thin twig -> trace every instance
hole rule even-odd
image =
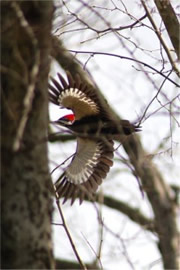
[[[103,268],[103,266],[101,260],[100,261],[102,251],[103,237],[103,231],[104,227],[103,226],[103,222],[100,222],[99,225],[99,237],[100,235],[99,240],[99,245],[97,255],[98,255],[97,258],[99,260],[102,270]],[[98,214],[99,215],[99,219],[103,220],[102,217],[102,202],[99,201],[100,207]]]
[[[141,125],[143,119],[144,119],[149,108],[155,99],[157,99],[158,96],[160,92],[161,91],[164,84],[166,80],[167,79],[164,79],[156,94],[155,95],[151,100],[147,106],[139,122],[139,125]],[[167,76],[171,76],[170,75],[172,72],[172,70],[171,70]]]
[[[75,153],[71,155],[60,164],[58,165],[52,170],[50,174],[54,173],[55,169],[56,170],[67,162],[69,159],[75,155]],[[64,174],[64,173],[63,172],[63,174]]]
[[[67,235],[70,242],[73,250],[78,261],[81,267],[81,269],[86,270],[87,270],[86,266],[82,260],[79,254],[73,241],[72,237],[68,228],[64,217],[63,212],[61,208],[59,199],[58,199],[56,195],[56,202],[59,212],[60,215],[62,220],[62,223]]]
[[[162,104],[161,103],[161,107],[160,107],[153,112],[146,116],[144,121],[148,119],[150,117],[155,114],[159,111],[164,108],[168,105],[175,101],[175,100],[180,98],[180,94],[179,94],[172,99],[173,100],[166,102],[168,103]]]
[[[130,57],[120,55],[106,52],[90,51],[85,51],[71,50],[67,50],[70,52],[77,54],[85,54],[98,55],[111,56],[116,57],[121,59],[125,59],[131,61],[137,62],[139,64],[143,65],[148,68],[152,70],[156,73],[160,74],[161,76],[165,78],[176,86],[179,87],[180,87],[180,85],[175,82],[169,78],[168,77],[168,76],[163,74],[163,73],[152,66],[151,66],[148,64],[142,61],[135,59],[134,59]]]
[[[98,253],[97,255],[97,253],[91,244],[82,232],[81,233],[84,239],[87,243],[90,248],[95,255],[96,257],[95,264],[97,259],[100,264],[101,269],[103,269],[103,268],[100,258]]]

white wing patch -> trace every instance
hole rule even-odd
[[[63,91],[62,91],[58,98],[59,105],[64,106],[62,107],[70,108],[75,114],[76,120],[81,119],[79,118],[89,115],[96,114],[100,111],[99,110],[96,103],[83,92],[76,88],[70,88]]]
[[[88,140],[82,140],[78,138],[79,142],[78,141],[78,146],[77,153],[74,159],[66,171],[66,174],[68,181],[76,185],[81,184],[87,181],[94,171],[94,167],[97,165],[99,157],[101,156],[101,150],[97,142]]]
[[[98,187],[102,182],[102,179],[104,179],[109,171],[110,168],[113,164],[113,141],[111,140],[104,141],[103,139],[98,141],[77,137],[77,150],[74,158],[61,177],[56,181],[55,186],[56,193],[59,198],[64,197],[63,204],[69,199],[71,199],[71,203],[72,205],[78,196],[81,204],[83,200],[87,195],[91,200],[93,195],[96,191]]]

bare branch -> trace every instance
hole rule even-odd
[[[63,213],[62,208],[61,210],[60,202],[58,198],[56,198],[56,202],[59,212],[60,215],[62,220],[62,224],[66,232],[67,236],[69,240],[75,255],[81,267],[81,269],[86,270],[87,270],[87,268],[81,258],[78,252],[73,240],[69,230],[66,223]]]
[[[83,30],[89,29],[97,33],[98,34],[108,32],[117,31],[121,31],[127,29],[131,29],[138,24],[143,20],[145,19],[147,15],[146,14],[141,17],[138,19],[133,23],[125,26],[115,27],[116,28],[110,27],[100,30],[95,28],[91,26],[83,20],[81,19],[80,18],[77,13],[75,13],[71,12],[67,6],[68,5],[65,5],[69,13],[74,17],[80,22],[87,27]],[[99,17],[104,20],[100,14],[96,11],[96,14],[98,14],[98,18]],[[86,3],[82,3],[85,5],[90,8]]]
[[[160,71],[156,69],[152,66],[142,61],[129,57],[124,56],[111,53],[104,52],[92,51],[82,51],[72,50],[68,50],[71,52],[77,54],[83,54],[100,55],[116,57],[118,58],[127,60],[137,62],[137,63],[149,68],[150,69],[154,71],[154,72],[159,74],[166,79],[175,85],[175,86],[180,87],[180,85],[176,83],[176,82],[172,80],[166,75]]]

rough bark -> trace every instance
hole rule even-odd
[[[49,67],[49,61],[50,35],[52,15],[52,1],[5,1],[1,4],[2,28],[2,64],[1,68],[2,76],[2,135],[1,139],[2,161],[2,196],[1,200],[2,206],[2,257],[1,268],[6,269],[54,269],[54,263],[52,253],[51,226],[52,203],[51,196],[51,181],[48,170],[47,147],[44,139],[47,133],[48,117],[48,110],[47,82]]]
[[[163,177],[151,160],[146,152],[143,148],[138,135],[133,135],[130,139],[123,142],[123,146],[128,155],[131,162],[134,168],[134,174],[139,178],[152,206],[154,212],[155,218],[154,217],[155,230],[158,235],[159,239],[159,249],[162,255],[164,265],[165,269],[178,269],[178,233],[176,221],[176,210],[177,206],[175,202],[175,198],[174,194],[172,190],[164,180]],[[82,80],[88,83],[87,77],[82,70],[80,66],[71,54],[66,50],[61,41],[60,41],[53,37],[53,49],[52,54],[63,68],[69,70],[72,74],[79,73]],[[108,108],[110,109],[116,120],[119,116],[114,113],[112,108]]]
[[[165,1],[158,0],[154,0],[154,2],[157,8],[165,26],[168,33],[170,39],[177,55],[178,59],[180,58],[180,52],[179,48],[180,42],[179,27],[179,23],[173,8],[171,4],[170,0],[163,0]]]

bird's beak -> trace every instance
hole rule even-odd
[[[66,127],[70,126],[71,124],[72,126],[72,122],[70,121],[68,121],[64,119],[59,119],[55,121],[50,121],[50,123],[60,125]]]

